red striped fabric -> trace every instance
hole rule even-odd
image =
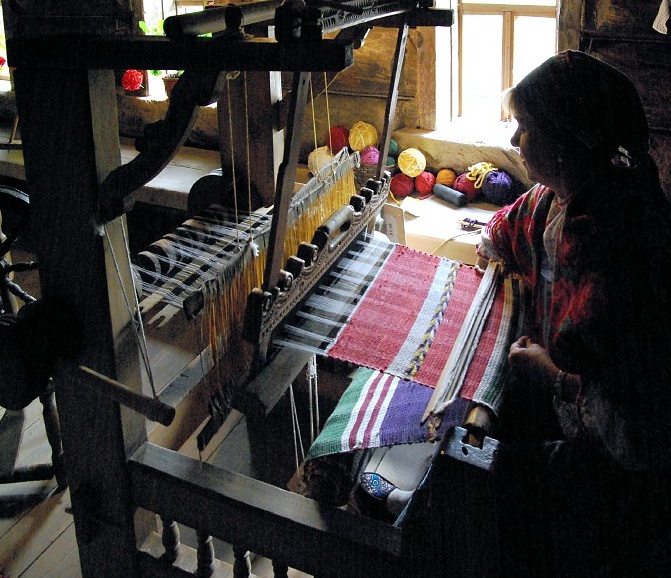
[[[402,246],[398,246],[369,290],[364,299],[339,337],[337,343],[328,351],[330,357],[381,370],[385,370],[394,358],[407,337],[427,295],[436,273],[439,263],[439,258]]]
[[[385,371],[406,339],[427,295],[440,258],[415,251],[406,247],[399,247],[376,280],[363,300],[351,320],[329,352],[329,356],[363,366]],[[420,368],[413,377],[414,382],[431,387],[435,387],[464,321],[482,278],[480,274],[471,266],[462,265],[458,271],[455,284],[442,320]],[[471,399],[481,381],[494,347],[501,322],[505,296],[503,291],[498,291],[477,348],[468,370],[461,393],[462,397]]]
[[[456,340],[477,290],[482,276],[472,266],[462,266],[458,271],[455,285],[441,323],[437,331],[433,342],[418,372],[414,377],[414,381],[428,386],[435,387]]]

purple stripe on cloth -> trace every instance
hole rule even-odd
[[[380,429],[380,446],[419,442],[428,440],[432,437],[429,431],[428,422],[421,424],[422,415],[433,393],[433,389],[417,383],[401,379],[388,408]],[[449,429],[463,423],[467,409],[469,405],[469,400],[457,397],[446,411],[439,428],[434,437],[440,437]]]

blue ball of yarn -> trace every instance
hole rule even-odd
[[[493,170],[486,175],[481,188],[481,193],[487,202],[500,206],[504,206],[513,203],[517,196],[514,191],[511,177],[503,171],[499,170]]]

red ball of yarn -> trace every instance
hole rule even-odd
[[[467,174],[463,173],[456,178],[452,186],[456,190],[463,193],[466,196],[467,202],[473,202],[477,198],[481,191],[475,188],[475,182],[467,178]]]
[[[327,143],[334,155],[342,150],[342,148],[347,147],[349,143],[349,130],[345,126],[337,125],[330,128],[329,135],[327,141]]]
[[[126,90],[132,92],[139,90],[142,86],[143,76],[141,72],[135,69],[129,69],[124,72],[121,81],[121,86]]]
[[[360,154],[361,162],[366,165],[377,165],[379,161],[380,152],[377,148],[373,146],[367,146],[362,150]]]
[[[428,171],[424,171],[414,178],[416,179],[414,185],[416,190],[422,195],[427,195],[431,193],[434,185],[436,181],[434,174]]]
[[[390,182],[390,189],[393,194],[398,197],[405,197],[413,193],[414,189],[414,179],[403,173],[398,173],[393,176]]]

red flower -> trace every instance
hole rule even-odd
[[[143,76],[141,72],[137,70],[133,69],[128,69],[124,74],[121,80],[121,84],[124,89],[132,92],[137,90],[142,87]]]
[[[4,66],[6,63],[7,62],[5,57],[1,56],[0,57],[0,67]]]

